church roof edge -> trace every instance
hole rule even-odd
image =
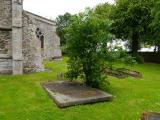
[[[41,16],[30,12],[25,10],[23,10],[24,12],[33,16],[42,20],[44,20],[44,21],[49,23],[53,25],[56,25],[56,22],[55,21]]]

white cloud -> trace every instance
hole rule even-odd
[[[87,7],[93,7],[100,3],[104,3],[106,2],[113,3],[114,0],[24,0],[24,9],[31,12],[45,17],[54,19],[59,15],[61,15],[67,12],[71,13],[72,14],[78,13],[79,12],[83,10]]]

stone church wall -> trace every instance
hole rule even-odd
[[[12,0],[0,0],[0,28],[11,28],[11,24],[12,14],[12,6],[11,8],[12,4]]]
[[[26,14],[35,20],[35,26],[39,29],[40,29],[41,32],[44,37],[44,47],[42,53],[43,60],[44,59],[51,59],[49,60],[56,58],[60,58],[62,56],[60,48],[60,40],[56,33],[56,23],[54,21],[50,20],[47,19],[42,17],[29,12],[25,11]]]
[[[18,74],[34,72],[42,71],[44,70],[43,61],[45,59],[51,60],[55,58],[61,58],[60,42],[59,38],[56,34],[56,23],[53,21],[23,10],[23,4],[23,0],[0,0],[0,73],[9,73]],[[22,11],[23,11],[23,15],[22,16]],[[22,71],[23,68],[23,73]]]
[[[10,58],[1,58],[0,61],[0,73],[3,74],[7,74],[12,73],[12,59]]]
[[[12,1],[10,0],[0,0],[0,73],[12,73],[12,59],[11,55],[12,57],[11,36],[11,27],[12,11]]]
[[[11,55],[11,50],[12,52],[11,45],[11,31],[1,30],[0,31],[0,55],[12,56]]]
[[[12,71],[12,60],[11,56],[12,52],[11,54],[12,49],[11,44],[11,32],[9,31],[4,30],[0,30],[0,73],[11,73]]]
[[[53,30],[55,29],[54,26],[39,20],[36,20],[36,26],[41,30],[42,34],[44,37],[44,46],[42,55],[43,59],[52,59],[54,56],[54,52],[56,44],[55,41],[54,37],[55,35],[54,36],[55,31]]]
[[[59,38],[56,34],[56,25],[54,22],[44,18],[31,13],[26,11],[23,11],[23,56],[24,60],[23,64],[24,68],[24,72],[42,71],[44,69],[43,64],[42,65],[44,59],[50,60],[61,57],[60,42]],[[43,46],[42,44],[41,37],[43,37]]]
[[[37,28],[35,24],[36,24],[36,23],[35,19],[29,16],[23,12],[23,39],[22,43],[23,42],[22,46],[23,50],[22,49],[23,55],[23,63],[24,71],[25,73],[32,72],[42,71],[43,69],[41,53],[40,41],[39,40],[36,36],[36,30]]]

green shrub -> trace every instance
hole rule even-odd
[[[133,55],[136,62],[140,64],[143,64],[144,62],[144,58],[140,55],[138,53]]]
[[[86,13],[80,14],[74,17],[70,26],[66,29],[67,47],[67,53],[69,57],[68,66],[69,71],[67,74],[68,78],[72,80],[74,79],[81,78],[84,80],[87,85],[94,87],[99,87],[104,82],[105,78],[102,71],[103,70],[104,58],[104,53],[106,52],[107,48],[107,43],[111,40],[111,36],[109,32],[110,23],[109,20],[104,20],[100,19],[90,10],[89,9]]]
[[[111,45],[113,38],[109,31],[111,23],[108,19],[103,19],[93,12],[93,11],[89,9],[83,13],[77,15],[72,18],[72,22],[65,32],[67,33],[65,36],[67,43],[67,49],[66,47],[68,58],[69,56],[68,66],[68,70],[67,77],[71,80],[79,79],[80,78],[84,80],[87,85],[98,88],[99,87],[108,82],[105,82],[107,77],[106,78],[106,74],[104,74],[104,68],[107,66],[111,67],[113,63],[118,60],[123,59],[125,62],[124,58],[126,55],[126,53],[121,51],[123,50],[119,47]],[[127,58],[130,59],[130,57]]]

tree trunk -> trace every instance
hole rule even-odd
[[[154,48],[155,46],[154,51],[155,53],[157,50],[157,46],[155,44]]]
[[[139,34],[137,33],[133,33],[132,40],[132,44],[131,47],[132,45],[131,51],[132,49],[132,54],[137,54],[139,47]]]
[[[86,81],[85,81],[87,85],[90,85],[90,76],[88,75],[90,75],[89,71],[90,73],[88,65],[86,64],[88,63],[83,63],[83,69],[85,76]]]
[[[158,48],[158,52],[160,52],[160,45],[158,45],[157,48]]]

